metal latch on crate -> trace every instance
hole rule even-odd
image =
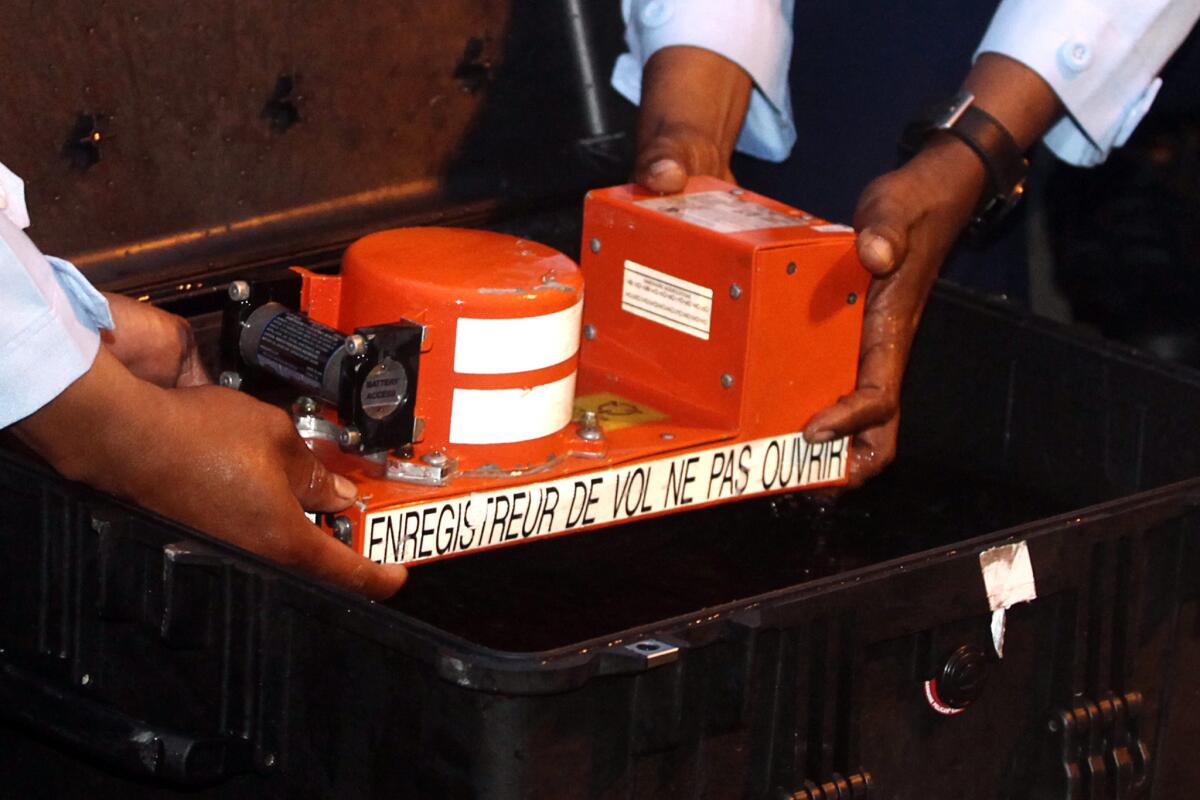
[[[830,780],[818,785],[810,781],[806,781],[804,787],[794,792],[781,792],[781,800],[871,800],[874,796],[872,779],[869,772],[860,772],[849,776],[844,776],[834,773]]]
[[[1100,797],[1125,800],[1141,797],[1147,785],[1151,761],[1150,753],[1139,732],[1143,700],[1142,695],[1137,691],[1119,695],[1110,695],[1097,702],[1084,701],[1058,713],[1049,723],[1050,730],[1061,738],[1062,766],[1065,778],[1065,800],[1081,800],[1085,798]]]

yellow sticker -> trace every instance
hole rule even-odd
[[[607,432],[668,419],[667,415],[643,403],[638,403],[608,391],[575,398],[573,419],[578,422],[586,410],[595,412],[601,428]]]

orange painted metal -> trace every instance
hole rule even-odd
[[[517,445],[465,447],[450,443],[447,430],[453,387],[466,385],[453,369],[455,321],[461,316],[496,318],[544,314],[564,308],[566,292],[478,292],[480,288],[530,289],[548,271],[583,292],[582,279],[570,259],[542,245],[492,233],[446,229],[401,230],[368,236],[347,250],[340,279],[305,273],[304,304],[313,316],[342,330],[406,318],[429,326],[416,401],[417,415],[428,420],[424,439],[414,447],[414,461],[434,448],[461,460],[466,470],[482,463],[524,465],[508,474],[459,475],[442,486],[414,485],[381,477],[378,466],[341,453],[327,441],[312,444],[328,465],[357,481],[362,500],[346,512],[354,526],[353,548],[369,552],[363,522],[374,513],[573,476],[597,475],[617,467],[799,432],[814,413],[853,388],[868,275],[856,258],[852,231],[713,178],[694,178],[679,200],[715,201],[719,214],[695,217],[632,185],[591,191],[585,203],[581,268],[587,284],[576,393],[583,405],[601,403],[602,442],[581,441],[574,423],[555,435]],[[701,317],[690,334],[654,318],[653,312],[630,312],[627,282],[641,274],[666,276],[701,299],[710,291],[706,339]],[[775,227],[754,227],[756,214]],[[843,482],[844,478],[810,484],[828,486]],[[495,547],[527,540],[496,541]]]
[[[512,444],[464,445],[450,442],[454,390],[528,389],[575,375],[577,357],[533,370],[495,374],[464,374],[455,371],[459,319],[511,320],[538,317],[569,309],[583,298],[583,278],[575,262],[557,251],[535,242],[481,230],[430,227],[389,230],[369,235],[353,243],[345,252],[340,276],[330,277],[303,272],[302,310],[318,321],[348,333],[357,328],[407,319],[425,325],[415,416],[423,421],[420,454],[438,450],[458,460],[460,468],[474,468],[484,464],[511,465],[543,464],[563,451],[562,432]],[[338,281],[336,292],[327,284]]]

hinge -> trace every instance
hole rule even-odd
[[[836,773],[833,774],[830,780],[819,785],[807,780],[803,787],[793,792],[782,791],[779,796],[783,800],[869,800],[874,797],[872,779],[870,773],[864,771],[845,777]]]
[[[1140,735],[1140,720],[1144,700],[1138,691],[1121,695],[1109,695],[1097,702],[1082,700],[1070,709],[1059,712],[1050,722],[1049,729],[1060,737],[1066,800],[1133,800],[1142,796],[1147,787],[1151,756]]]

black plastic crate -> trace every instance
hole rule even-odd
[[[752,501],[418,567],[396,600],[374,604],[308,583],[204,537],[64,482],[15,456],[0,454],[0,711],[15,724],[0,729],[0,796],[109,796],[481,798],[822,798],[948,798],[1191,797],[1197,778],[1200,611],[1195,502],[1200,489],[1200,382],[1194,373],[1141,360],[953,289],[941,288],[929,306],[906,384],[900,460],[871,486],[825,507],[804,496]],[[979,552],[1016,539],[1028,542],[1039,599],[1010,609],[1004,659],[994,659]],[[943,716],[932,709],[923,687],[956,654],[967,663],[962,714]]]

